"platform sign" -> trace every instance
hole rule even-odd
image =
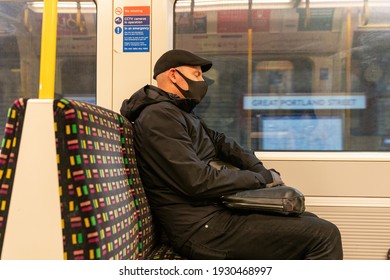
[[[120,47],[122,52],[150,52],[150,6],[116,6],[114,13],[114,33],[116,40],[115,45],[118,52]]]

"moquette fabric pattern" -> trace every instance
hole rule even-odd
[[[4,132],[5,134],[1,144],[0,165],[0,259],[2,250],[10,205],[11,197],[19,150],[21,137],[27,105],[27,98],[22,98],[15,100],[9,110]]]
[[[64,259],[181,259],[169,246],[159,243],[148,203],[138,171],[133,144],[133,129],[131,123],[125,118],[119,114],[98,106],[72,100],[61,99],[54,102],[55,120],[60,191],[61,211],[63,222]]]

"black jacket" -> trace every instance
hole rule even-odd
[[[221,195],[235,192],[239,190],[254,189],[264,187],[266,183],[272,182],[272,177],[269,172],[255,156],[253,152],[245,150],[232,139],[207,127],[192,111],[196,104],[190,99],[181,99],[154,86],[148,85],[138,91],[122,103],[121,114],[134,123],[135,135],[135,147],[140,174],[154,214],[162,226],[175,247],[180,248],[185,241],[217,212],[226,210],[218,202]],[[224,169],[218,170],[208,165],[210,160],[220,159],[237,167],[241,170]]]

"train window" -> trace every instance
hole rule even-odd
[[[208,58],[214,62],[213,70],[204,74],[215,80],[204,101],[195,109],[211,127],[234,137],[243,145],[255,150],[295,151],[383,151],[390,150],[390,95],[390,0],[311,0],[307,1],[285,0],[250,0],[246,1],[228,0],[221,1],[201,0],[177,0],[175,4],[174,47],[186,49]]]
[[[44,8],[44,1],[8,1],[0,0],[0,123],[0,127],[4,129],[8,108],[14,100],[20,97],[37,98],[39,90],[39,77],[42,16]],[[67,1],[58,1],[57,50],[55,88],[55,97],[65,97],[84,100],[95,103],[96,97],[96,7],[94,0],[84,1],[75,2]],[[0,139],[4,138],[3,129],[0,130]]]

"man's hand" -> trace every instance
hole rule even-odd
[[[284,185],[284,183],[281,178],[279,173],[275,170],[273,169],[269,169],[270,172],[272,176],[273,180],[273,182],[266,184],[266,188],[269,188],[281,185]]]

